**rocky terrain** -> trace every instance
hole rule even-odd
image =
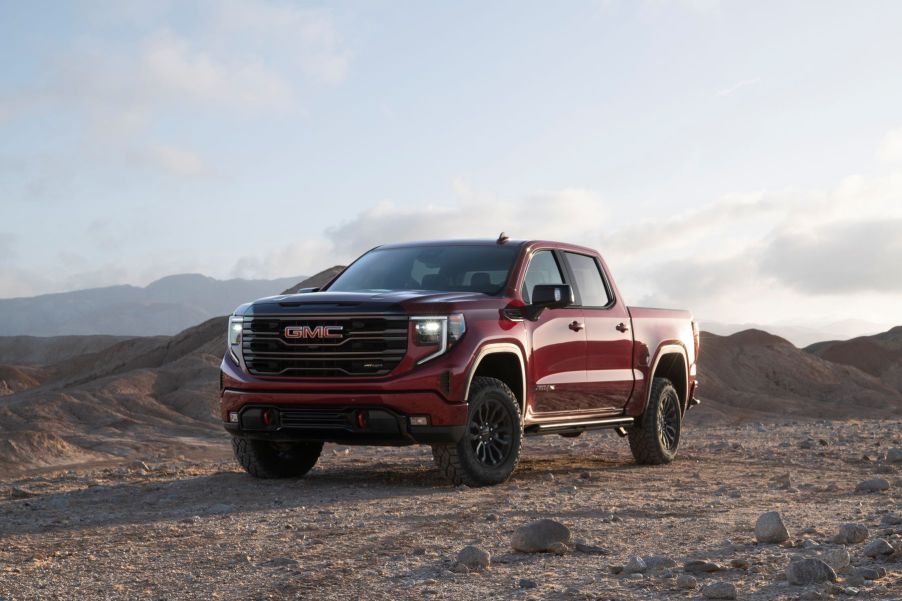
[[[775,421],[733,426],[707,426],[690,416],[679,461],[665,467],[643,467],[633,464],[626,443],[613,433],[595,432],[573,440],[555,436],[527,439],[524,460],[510,482],[490,489],[451,488],[439,478],[426,448],[352,448],[327,445],[319,465],[303,480],[258,481],[236,470],[222,443],[215,458],[173,458],[150,454],[128,465],[51,470],[5,481],[0,487],[0,596],[7,600],[54,599],[588,599],[611,600],[698,599],[796,600],[841,598],[902,599],[902,462],[902,421]]]

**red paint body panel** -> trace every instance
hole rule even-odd
[[[316,292],[262,300],[238,309],[248,312],[280,302],[301,304],[332,303],[358,304],[362,307],[389,307],[408,316],[464,314],[467,333],[444,354],[418,365],[433,349],[415,345],[413,325],[409,328],[406,355],[389,374],[377,377],[255,377],[227,351],[222,363],[223,387],[221,398],[221,418],[228,422],[229,413],[255,403],[290,407],[307,405],[384,406],[405,415],[430,415],[432,425],[461,425],[467,422],[467,391],[483,351],[513,352],[522,368],[524,420],[526,426],[583,417],[621,415],[638,417],[644,412],[653,371],[663,353],[678,353],[685,363],[685,402],[694,395],[697,351],[690,312],[627,307],[604,260],[592,249],[555,242],[523,242],[504,289],[494,296],[478,293],[391,292],[379,294]],[[537,321],[511,319],[505,311],[525,305],[520,292],[531,255],[541,249],[576,252],[596,257],[614,301],[607,307],[574,307],[546,310]],[[482,242],[448,242],[447,244],[495,244]],[[570,327],[575,321],[581,328]]]

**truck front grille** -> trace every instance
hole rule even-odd
[[[244,318],[242,341],[243,358],[250,374],[262,376],[299,377],[340,377],[379,376],[388,374],[400,363],[407,351],[408,333],[408,318],[404,316],[256,316]],[[314,334],[328,326],[333,326],[332,333],[340,327],[340,337],[324,338]],[[286,329],[292,331],[305,333],[300,337],[286,337]]]

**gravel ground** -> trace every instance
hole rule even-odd
[[[0,485],[0,599],[408,599],[704,599],[703,586],[719,582],[734,584],[738,599],[814,599],[855,595],[864,599],[902,600],[902,523],[893,523],[901,513],[902,465],[886,462],[887,449],[902,446],[902,421],[747,424],[739,427],[688,425],[679,459],[667,467],[641,467],[632,463],[626,442],[610,432],[589,433],[573,440],[555,436],[526,439],[522,464],[509,483],[489,489],[452,488],[439,479],[427,447],[377,448],[327,446],[318,467],[303,480],[257,481],[241,472],[225,456],[201,461],[145,460],[145,465],[97,466],[34,474]],[[794,587],[786,581],[786,569],[793,556],[822,557],[841,546],[830,541],[842,522],[862,523],[869,530],[864,542],[846,545],[853,567],[840,569],[838,582]],[[517,527],[543,517],[565,524],[579,543],[563,554],[514,552],[510,540]],[[754,529],[759,514],[779,510],[791,538],[779,544],[756,544]],[[459,550],[472,544],[492,555],[488,570],[463,573],[455,564]],[[614,573],[634,556],[671,558],[676,565],[628,575]],[[697,588],[692,589],[684,565],[692,559],[718,563],[720,570],[696,575]],[[875,559],[864,556],[865,546],[880,537],[898,550]],[[869,493],[855,492],[859,481],[884,478],[889,490]],[[856,581],[857,568],[880,568],[877,580]]]

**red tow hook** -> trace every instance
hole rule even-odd
[[[367,425],[367,411],[358,410],[356,414],[356,421],[358,428],[362,429],[366,429]]]

